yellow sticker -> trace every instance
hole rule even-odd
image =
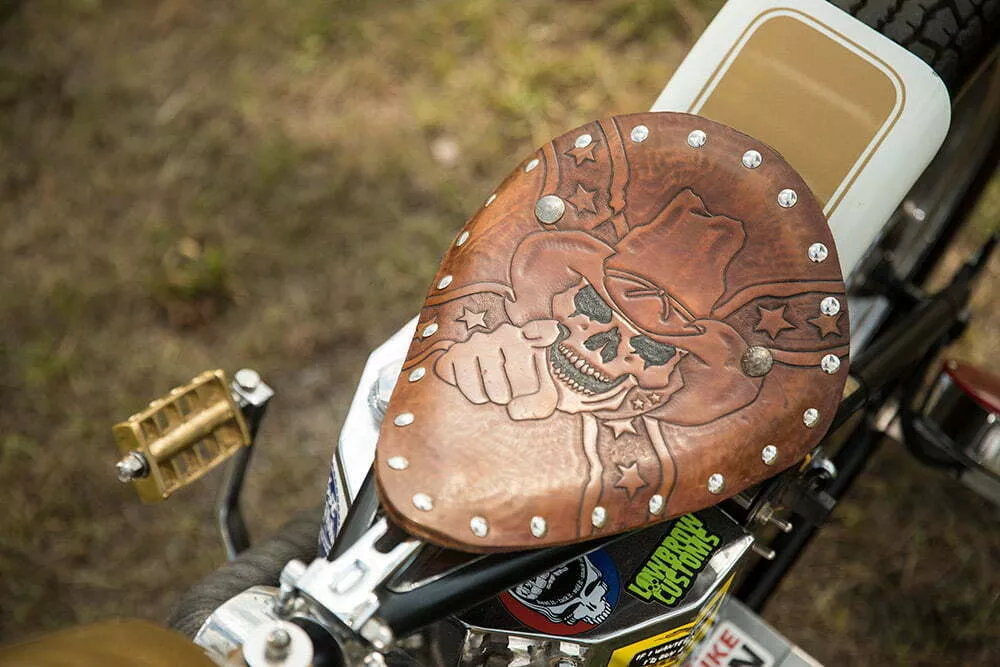
[[[734,578],[730,577],[702,609],[694,620],[683,625],[647,638],[615,650],[608,663],[609,667],[669,667],[680,664],[687,656],[698,641],[703,638],[714,623],[723,600]]]

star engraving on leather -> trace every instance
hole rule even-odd
[[[583,212],[596,213],[597,209],[594,203],[594,198],[597,192],[585,189],[581,184],[577,184],[577,190],[573,195],[567,198],[567,201],[573,205],[578,212]]]
[[[574,158],[576,166],[580,166],[583,162],[587,161],[596,162],[594,151],[597,146],[597,141],[592,141],[586,146],[582,147],[576,146],[565,153],[566,154]]]
[[[465,324],[467,330],[471,330],[477,327],[487,328],[485,321],[485,311],[476,311],[463,307],[463,312],[456,320]]]
[[[613,487],[623,489],[626,493],[630,501],[639,490],[649,485],[641,476],[638,470],[638,463],[637,461],[628,466],[616,465],[620,476],[618,480]]]
[[[624,433],[629,433],[637,436],[637,432],[633,423],[633,418],[628,419],[614,420],[606,420],[605,424],[612,430],[614,438],[617,439]]]
[[[818,329],[822,338],[825,338],[829,335],[840,335],[839,328],[838,328],[840,313],[834,315],[829,315],[821,314],[815,318],[806,320]]]
[[[657,393],[650,393],[647,397],[651,404],[655,405],[659,403],[662,397]]]
[[[641,398],[637,398],[632,400],[632,404],[633,408],[637,410],[643,410],[646,406],[645,402]]]
[[[761,319],[754,328],[755,331],[765,331],[773,341],[781,331],[796,328],[784,318],[784,313],[786,309],[786,305],[782,305],[777,308],[769,309],[762,306],[758,306],[759,314]]]

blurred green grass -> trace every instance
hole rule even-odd
[[[277,389],[247,489],[249,516],[257,535],[273,529],[300,507],[319,502],[336,436],[365,356],[416,311],[438,258],[465,218],[519,159],[548,138],[594,117],[646,109],[722,0],[523,2],[437,0],[413,5],[376,0],[217,3],[42,0],[24,4],[0,30],[0,372],[0,641],[117,614],[162,619],[180,591],[223,560],[210,518],[211,483],[187,491],[163,506],[143,507],[113,480],[110,425],[205,368],[255,366]],[[960,664],[985,661],[1000,649],[997,509],[889,448],[783,588],[769,614],[781,629],[829,664]],[[995,262],[975,304],[980,323],[959,347],[961,356],[981,363],[997,357],[1000,320],[992,293],[999,273]],[[970,235],[986,229],[1000,217],[1000,188],[994,183]]]

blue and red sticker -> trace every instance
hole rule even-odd
[[[601,549],[532,578],[503,593],[499,597],[502,604],[517,620],[536,631],[563,636],[576,635],[597,627],[611,615],[618,601],[621,588],[618,572],[609,554]]]

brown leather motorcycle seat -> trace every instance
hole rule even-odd
[[[822,438],[837,408],[847,373],[849,320],[837,252],[819,203],[795,170],[767,145],[723,125],[687,114],[649,113],[614,117],[587,124],[550,142],[519,164],[468,222],[447,251],[421,311],[416,332],[382,426],[375,464],[380,496],[387,513],[413,534],[445,547],[477,552],[522,549],[567,543],[631,529],[710,506],[798,462]]]

